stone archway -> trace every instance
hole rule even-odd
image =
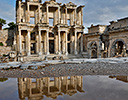
[[[125,40],[119,39],[118,39],[114,41],[111,47],[110,54],[111,57],[119,57],[117,56],[123,57],[124,56],[126,52],[126,47],[127,49],[126,44],[124,41]]]
[[[89,55],[90,53],[90,58],[97,58],[97,43],[96,42],[92,42],[88,45]]]
[[[97,58],[97,50],[95,49],[91,51],[91,58]]]

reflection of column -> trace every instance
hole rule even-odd
[[[41,43],[42,39],[41,35],[41,31],[39,29],[39,54],[41,57],[42,53],[42,44]]]
[[[68,54],[68,45],[67,40],[68,42],[68,35],[66,30],[65,36],[66,34],[65,39],[66,39],[65,42],[65,49],[66,51],[65,50],[67,56]]]
[[[60,31],[58,29],[58,53],[61,54],[61,45],[60,41],[61,41],[60,35]]]
[[[19,53],[22,54],[22,43],[21,34],[21,30],[19,30]]]
[[[65,24],[67,24],[67,7],[65,7]]]
[[[77,49],[77,33],[75,29],[75,47],[74,45],[75,49],[74,47],[75,52],[73,53],[78,54]]]
[[[31,42],[30,37],[30,32],[29,30],[27,34],[28,40],[26,41],[28,41],[27,45],[28,44],[27,48],[28,46],[27,56],[28,56],[32,55],[30,53],[31,49],[30,51]]]
[[[48,13],[49,11],[49,7],[47,5],[46,8],[47,6],[46,10],[47,10],[46,14],[47,20],[47,24],[49,24],[49,17]]]
[[[49,55],[50,54],[49,51],[49,31],[47,31],[46,36],[46,46],[47,44],[46,49],[46,54]]]

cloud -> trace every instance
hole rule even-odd
[[[84,24],[86,28],[85,32],[87,32],[87,27],[88,27],[92,24],[96,25],[97,24],[109,24],[109,21],[115,20],[126,17],[128,16],[128,0],[56,0],[56,1],[61,3],[64,4],[70,2],[72,2],[79,6],[80,5],[85,5],[83,13],[84,13]],[[11,21],[15,21],[15,1],[9,0],[0,0],[0,1],[4,3],[0,3],[0,17],[1,17],[7,20],[7,22]],[[46,1],[44,0],[42,0],[44,1]],[[46,0],[47,1],[49,0]]]

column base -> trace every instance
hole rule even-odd
[[[68,52],[66,52],[65,54],[67,57],[68,53]]]
[[[50,53],[51,52],[47,52],[46,55],[49,55]]]
[[[79,54],[77,53],[79,52],[75,51],[75,55]]]
[[[58,52],[58,55],[61,55],[61,52]]]
[[[31,54],[29,53],[27,53],[27,56],[31,56]]]
[[[38,52],[40,53],[37,55],[42,56],[42,52]]]

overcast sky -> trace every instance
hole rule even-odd
[[[97,24],[103,24],[108,25],[109,23],[109,21],[116,20],[121,18],[128,17],[128,0],[57,0],[57,2],[68,3],[70,1],[76,4],[77,5],[85,5],[83,13],[84,13],[84,20],[85,32],[87,32],[87,27],[88,27],[92,24],[96,25]],[[15,21],[15,4],[16,0],[0,0],[1,4],[0,2],[0,18],[4,18],[8,22]],[[46,0],[42,0],[44,1]]]

